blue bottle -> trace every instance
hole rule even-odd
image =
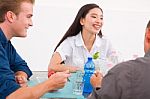
[[[92,57],[88,57],[88,61],[85,63],[84,68],[84,73],[83,80],[84,84],[83,91],[83,95],[85,93],[89,94],[93,91],[91,90],[93,89],[91,84],[90,83],[90,78],[94,72],[95,71],[95,67],[94,63],[92,59]]]

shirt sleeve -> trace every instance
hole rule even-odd
[[[112,66],[114,66],[120,62],[119,58],[120,59],[121,59],[119,53],[119,51],[118,51],[114,48],[109,40],[108,41],[108,45],[107,43],[108,48],[107,55],[106,55],[108,59],[108,61],[112,63]]]
[[[10,64],[11,70],[15,71],[13,72],[21,71],[25,72],[28,76],[28,79],[32,74],[32,73],[28,66],[27,67],[27,63],[21,58],[19,54],[15,51],[14,58],[14,62],[13,60],[11,66]],[[12,58],[13,58],[13,57],[12,56]]]
[[[107,51],[107,55],[105,55],[109,58],[111,55],[114,50],[115,52],[115,50],[112,46],[112,42],[111,44],[110,40],[107,39],[107,46],[108,50]]]
[[[62,60],[66,60],[68,56],[69,58],[72,52],[72,48],[69,40],[68,38],[64,40],[57,49],[56,52],[58,52],[60,55],[62,59]]]
[[[20,71],[21,71],[25,72],[28,76],[28,79],[32,74],[32,73],[28,66],[27,65],[27,64],[20,56],[16,51],[16,50],[11,43],[10,41],[9,45],[10,43],[9,47],[10,46],[9,50],[10,54],[10,59],[9,60],[10,64],[9,62],[11,70],[15,72]]]
[[[7,55],[1,44],[0,45],[0,99],[5,99],[5,97],[9,95],[11,93],[18,89],[20,87],[19,84],[16,83],[14,73],[10,68],[9,62],[7,56]]]
[[[97,90],[95,88],[93,91],[90,97],[87,98],[90,99],[121,99],[119,98],[121,94],[120,92],[121,92],[119,85],[117,84],[117,80],[115,74],[113,72],[109,72],[103,79],[102,86],[101,88]]]

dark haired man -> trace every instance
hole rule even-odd
[[[101,73],[97,73],[91,77],[91,84],[93,85],[94,89],[94,90],[90,97],[87,98],[90,99],[150,99],[150,60],[150,20],[147,25],[145,35],[144,46],[145,56],[136,59],[121,63],[113,67],[104,78],[102,77]]]

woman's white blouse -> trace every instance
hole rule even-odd
[[[109,59],[109,58],[112,54],[114,51],[114,50],[111,45],[110,41],[105,37],[104,36],[101,38],[97,35],[96,34],[96,38],[92,48],[90,52],[87,49],[84,44],[81,33],[79,33],[79,34],[75,36],[69,37],[63,41],[57,49],[56,52],[58,52],[60,55],[62,59],[65,63],[66,65],[77,66],[84,66],[84,65],[86,62],[88,57],[92,57],[93,54],[97,52],[101,53],[100,54],[100,55],[99,59],[97,59],[98,61],[105,60]],[[100,67],[101,70],[104,69],[104,72],[108,70],[109,66],[107,67],[101,66],[103,67]]]

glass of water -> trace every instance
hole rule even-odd
[[[75,78],[73,82],[73,94],[78,95],[82,95],[83,91],[83,71],[82,70],[78,70],[75,75]]]

